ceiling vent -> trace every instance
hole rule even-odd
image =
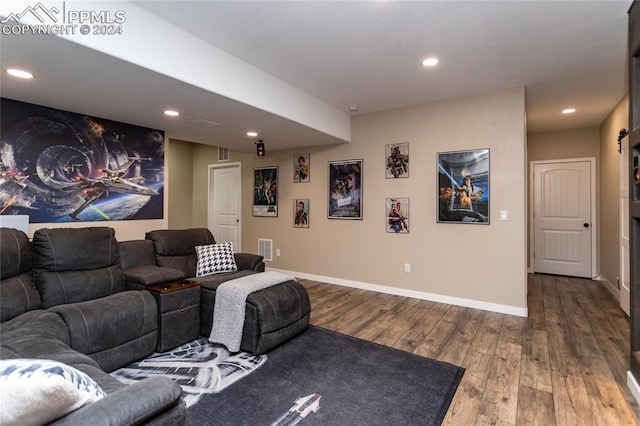
[[[191,118],[184,120],[188,123],[198,126],[202,127],[209,128],[220,126],[221,126],[221,124],[210,120],[208,120],[201,118]]]

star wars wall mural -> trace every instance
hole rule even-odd
[[[163,215],[164,163],[164,132],[147,128],[59,110],[37,105],[1,98],[0,105],[2,113],[0,119],[0,215],[27,214],[31,223],[47,223],[161,219]]]

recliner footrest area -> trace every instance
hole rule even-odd
[[[306,329],[309,323],[311,307],[309,297],[306,288],[296,281],[292,280],[263,289],[249,295],[247,299],[244,326],[241,344],[241,350],[255,354],[262,354],[278,346],[292,338]],[[220,282],[216,280],[207,282],[206,277],[200,277],[202,290],[201,307],[201,335],[209,336],[211,332],[216,289]]]

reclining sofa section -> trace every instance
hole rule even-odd
[[[264,271],[265,267],[262,256],[248,253],[234,253],[237,271],[196,277],[197,257],[195,247],[215,244],[215,240],[211,232],[206,227],[180,230],[157,230],[146,233],[146,239],[153,241],[156,263],[160,267],[177,269],[190,279],[200,282],[201,289],[200,312],[200,335],[208,337],[211,332],[217,287],[224,282]],[[292,280],[250,294],[247,300],[245,320],[240,350],[256,354],[265,353],[295,336],[305,330],[308,326],[311,308],[307,290],[299,283]]]
[[[118,255],[113,230],[106,228],[39,230],[33,238],[34,257],[27,235],[15,229],[0,228],[0,360],[22,358],[47,359],[64,363],[88,375],[108,396],[57,419],[50,424],[133,425],[143,424],[166,425],[180,425],[185,423],[186,409],[179,386],[170,379],[161,377],[146,379],[132,385],[126,385],[111,377],[108,372],[146,356],[155,348],[157,321],[155,301],[147,292],[124,291],[123,273],[118,264]]]

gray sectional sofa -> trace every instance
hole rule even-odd
[[[149,378],[126,386],[107,373],[145,357],[157,350],[164,350],[200,335],[208,336],[211,328],[216,289],[222,282],[265,271],[261,256],[235,252],[237,271],[194,278],[197,258],[194,246],[212,244],[216,241],[207,229],[163,230],[148,232],[145,240],[117,242],[113,229],[105,227],[38,229],[30,243],[25,233],[0,227],[0,362],[17,359],[54,360],[84,373],[102,389],[107,396],[54,420],[51,424],[134,425],[141,424],[164,425],[180,425],[185,423],[186,409],[179,386],[166,377]],[[245,321],[241,349],[256,354],[266,352],[303,331],[308,326],[310,311],[309,297],[303,286],[293,280],[251,294],[247,300]],[[199,281],[199,286],[165,295],[149,290],[168,282],[176,283],[188,278]]]

